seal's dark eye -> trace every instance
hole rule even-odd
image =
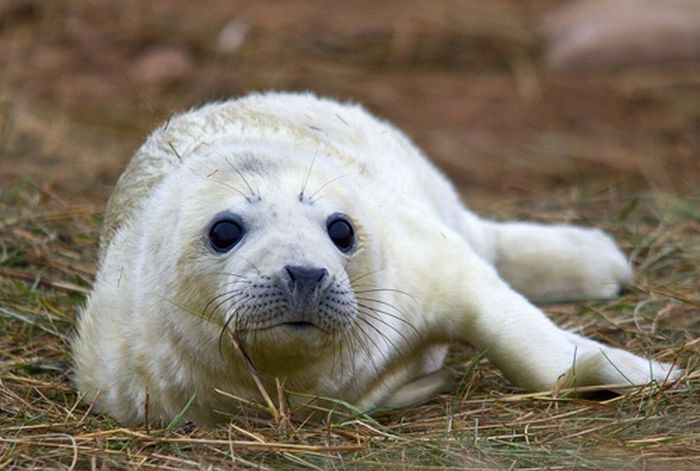
[[[343,252],[348,252],[353,248],[355,241],[355,236],[353,227],[346,217],[341,215],[333,215],[328,219],[327,226],[327,231],[329,236],[335,245]]]
[[[209,238],[211,246],[215,251],[223,253],[228,251],[239,242],[242,237],[244,232],[241,223],[233,219],[222,219],[212,225],[209,231]]]

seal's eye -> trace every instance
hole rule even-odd
[[[244,232],[241,223],[233,218],[225,218],[214,223],[209,230],[209,238],[211,246],[215,251],[223,253],[228,251],[239,242],[242,237]]]
[[[327,231],[329,236],[335,245],[343,252],[348,252],[353,248],[355,241],[355,237],[354,230],[349,220],[344,215],[333,215],[328,219],[327,226]]]

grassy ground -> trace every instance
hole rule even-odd
[[[572,221],[599,226],[613,233],[631,256],[638,270],[634,289],[617,299],[605,302],[550,305],[545,309],[557,322],[614,345],[687,367],[688,375],[671,388],[655,384],[623,396],[593,401],[518,392],[487,362],[475,361],[472,352],[457,349],[450,362],[457,385],[454,391],[421,406],[370,418],[359,416],[314,425],[266,417],[237,417],[227,426],[207,430],[175,422],[164,429],[122,428],[107,417],[93,415],[72,389],[67,348],[76,313],[90,285],[95,263],[94,243],[99,227],[99,208],[63,203],[27,184],[4,192],[1,197],[0,245],[2,252],[0,276],[0,466],[10,469],[30,467],[169,468],[257,466],[268,467],[353,468],[360,465],[397,467],[586,469],[614,465],[629,469],[690,469],[700,464],[700,379],[698,357],[700,248],[699,196],[613,199],[609,194],[552,197],[543,209],[518,203],[500,206],[501,215],[558,220],[564,211]]]
[[[542,66],[543,42],[537,32],[541,16],[559,4],[556,0],[488,2],[400,0],[383,2],[368,15],[368,2],[330,2],[324,7],[303,0],[280,3],[214,1],[204,10],[188,0],[119,2],[11,0],[0,4],[0,225],[0,469],[221,468],[308,468],[601,469],[697,469],[700,461],[700,65],[680,63],[605,71],[554,72]],[[157,122],[204,100],[269,88],[306,90],[359,101],[404,128],[453,179],[474,209],[498,220],[521,218],[597,226],[612,233],[636,266],[635,287],[615,300],[550,305],[543,307],[560,325],[643,355],[683,365],[687,373],[676,385],[652,385],[626,395],[593,401],[516,391],[492,365],[460,346],[449,359],[456,385],[450,393],[405,411],[333,419],[317,425],[248,414],[214,430],[176,421],[164,429],[124,428],[81,403],[70,382],[69,341],[76,316],[94,277],[98,232],[105,199],[130,154]],[[215,48],[219,32],[232,21],[247,32],[237,50],[225,53]]]

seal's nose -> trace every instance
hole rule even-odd
[[[285,268],[293,291],[302,292],[313,292],[325,278],[328,273],[325,268],[318,268],[298,266],[291,266],[287,265]]]

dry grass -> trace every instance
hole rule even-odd
[[[68,343],[76,314],[90,285],[95,263],[95,242],[100,216],[91,206],[70,206],[26,183],[4,191],[0,197],[0,381],[0,469],[41,468],[98,469],[121,468],[155,468],[159,469],[261,467],[355,468],[361,466],[399,468],[430,468],[591,469],[614,465],[629,469],[690,469],[700,465],[700,375],[698,370],[700,293],[697,288],[700,271],[700,227],[697,196],[610,199],[610,194],[551,198],[544,208],[506,200],[500,207],[502,214],[555,220],[566,212],[572,221],[600,226],[615,234],[637,265],[637,286],[622,297],[607,302],[549,305],[545,309],[561,324],[610,343],[687,367],[688,375],[672,388],[651,385],[622,396],[593,401],[515,391],[498,371],[466,350],[456,351],[450,362],[457,384],[454,391],[419,407],[371,416],[338,417],[320,424],[305,424],[283,417],[276,421],[263,415],[234,417],[229,425],[209,430],[176,421],[163,429],[123,428],[105,416],[92,415],[89,405],[81,403],[71,384]]]

